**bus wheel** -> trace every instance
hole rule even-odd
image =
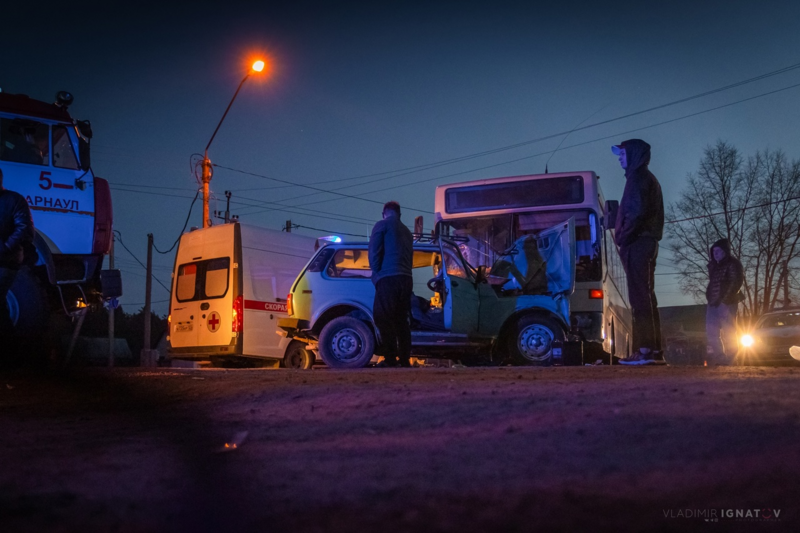
[[[292,341],[287,348],[285,355],[281,363],[281,367],[292,369],[307,370],[313,367],[315,360],[314,353],[306,349],[306,344],[299,341]]]
[[[18,335],[25,337],[37,336],[42,337],[47,331],[47,326],[49,315],[49,310],[46,296],[39,281],[28,268],[21,268],[17,274],[7,296],[7,302],[12,322]]]
[[[525,315],[519,319],[508,340],[508,352],[515,364],[527,365],[548,366],[552,364],[552,354],[553,342],[557,340],[563,341],[564,335],[562,328],[554,319],[545,316],[531,315]]]
[[[332,368],[347,369],[365,367],[370,361],[373,355],[375,343],[375,338],[369,326],[361,320],[350,316],[341,316],[332,320],[322,329],[319,339],[319,353],[326,365]]]

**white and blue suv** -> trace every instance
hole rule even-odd
[[[554,343],[564,340],[569,330],[569,295],[573,292],[575,278],[574,221],[570,219],[550,229],[520,239],[488,270],[483,267],[476,270],[464,258],[459,248],[468,245],[466,237],[420,237],[414,242],[412,316],[412,354],[426,358],[436,357],[469,361],[471,357],[483,357],[520,364],[549,365],[553,359]],[[305,342],[310,350],[316,351],[327,365],[334,368],[359,368],[368,365],[374,356],[381,354],[380,335],[374,323],[372,309],[375,292],[368,257],[368,243],[330,243],[317,252],[297,278],[288,297],[288,317],[280,320],[278,333]]]

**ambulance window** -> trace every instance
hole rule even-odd
[[[343,278],[371,278],[372,272],[370,268],[367,249],[341,249],[335,253],[333,259],[327,269],[327,274],[332,277]]]
[[[53,127],[52,131],[53,139],[53,164],[55,167],[75,170],[79,169],[77,160],[72,143],[68,134],[66,126],[58,125]]]
[[[192,264],[181,265],[179,268],[176,293],[177,300],[181,302],[195,299],[196,291],[197,268],[197,264],[191,263]]]
[[[204,291],[206,298],[218,298],[224,296],[228,290],[229,272],[229,257],[208,260],[206,264],[205,289]]]
[[[27,119],[0,119],[0,160],[12,162],[41,165],[49,165],[49,127],[45,124]]]

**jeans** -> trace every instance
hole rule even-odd
[[[660,316],[658,310],[658,305],[654,289],[656,259],[658,254],[658,240],[648,237],[640,237],[629,245],[620,248],[620,255],[627,279],[629,299],[633,316],[632,347],[634,351],[645,348],[655,351],[662,351]]]
[[[381,336],[381,343],[386,364],[393,367],[398,364],[407,365],[409,361],[411,349],[411,333],[410,324],[411,298],[413,287],[413,277],[399,275],[383,278],[377,281],[373,310],[374,319]]]
[[[731,360],[737,353],[738,345],[736,334],[736,320],[738,304],[721,304],[717,306],[707,306],[706,319],[706,325],[707,345],[712,358],[722,360]]]

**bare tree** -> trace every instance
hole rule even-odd
[[[800,162],[788,160],[783,152],[766,150],[744,160],[734,146],[720,140],[716,145],[706,148],[697,173],[690,173],[687,186],[677,202],[668,206],[666,233],[669,239],[668,247],[681,274],[680,289],[699,302],[704,302],[710,246],[720,238],[727,238],[731,243],[732,252],[742,261],[745,271],[744,304],[747,314],[757,316],[776,307],[786,306],[795,301],[800,286],[794,272],[800,259]]]

